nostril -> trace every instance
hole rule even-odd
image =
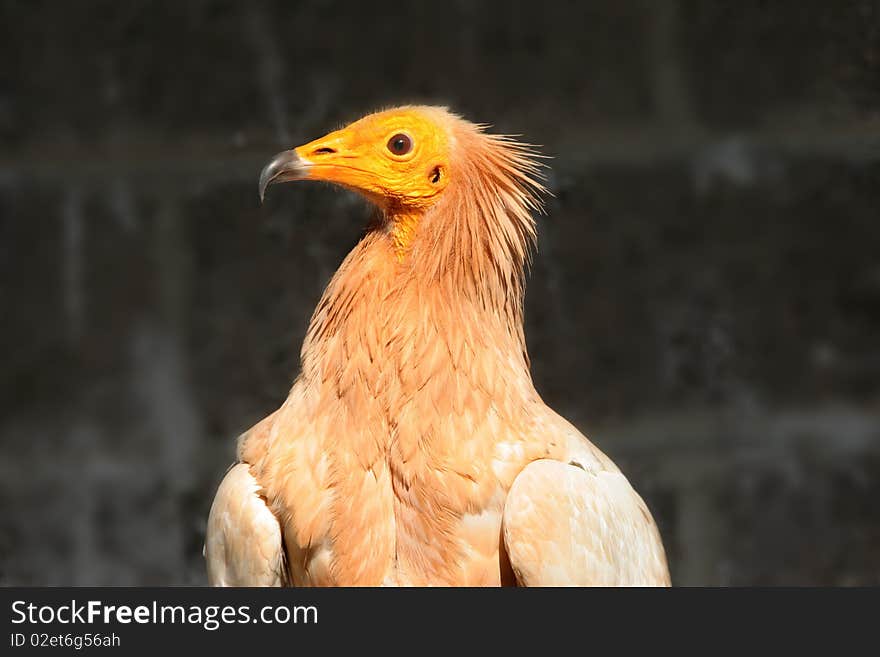
[[[332,148],[328,147],[320,147],[313,151],[313,154],[331,154],[336,153],[336,150]]]

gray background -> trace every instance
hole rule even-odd
[[[334,268],[362,233],[368,209],[348,193],[310,184],[273,188],[264,208],[257,203],[258,171],[274,152],[312,139],[370,110],[412,100],[448,104],[466,116],[538,143],[553,157],[550,199],[527,292],[527,333],[538,391],[617,461],[649,503],[661,527],[675,583],[687,585],[880,584],[880,2],[449,2],[440,3],[220,2],[0,2],[0,364],[0,584],[204,584],[201,544],[211,496],[233,454],[235,435],[280,405],[297,370],[299,346],[311,311]]]

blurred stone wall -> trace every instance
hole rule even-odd
[[[298,351],[310,313],[331,273],[362,233],[368,209],[350,194],[318,186],[278,187],[260,208],[255,187],[260,168],[276,150],[309,140],[374,108],[410,101],[443,103],[500,131],[520,134],[553,156],[549,200],[527,294],[527,332],[537,389],[619,463],[656,513],[676,583],[685,585],[880,584],[880,56],[880,2],[519,2],[371,3],[291,2],[4,2],[0,3],[0,358],[0,584],[204,584],[201,546],[211,496],[233,454],[235,435],[280,405],[298,368]]]

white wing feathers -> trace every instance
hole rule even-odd
[[[503,516],[503,541],[520,586],[668,586],[670,582],[663,547],[655,524],[643,501],[619,471],[589,470],[580,465],[548,460],[539,460],[529,464],[516,478],[506,500]]]
[[[235,465],[228,471],[215,496],[209,516],[206,534],[205,549],[209,583],[213,586],[262,586],[271,587],[284,586],[287,582],[284,553],[279,522],[260,494],[260,487],[244,462]]]

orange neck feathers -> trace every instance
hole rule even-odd
[[[447,124],[452,148],[449,184],[443,196],[427,210],[410,210],[392,206],[381,211],[382,217],[348,256],[326,289],[313,317],[302,352],[304,363],[322,357],[322,341],[363,319],[384,327],[378,340],[398,335],[419,318],[442,325],[447,335],[487,329],[503,330],[525,356],[522,320],[524,273],[537,234],[531,212],[541,210],[540,166],[530,148],[509,138],[484,133],[480,127],[448,114]],[[355,311],[358,307],[366,309],[370,317],[360,318]],[[441,307],[426,307],[431,302]]]

